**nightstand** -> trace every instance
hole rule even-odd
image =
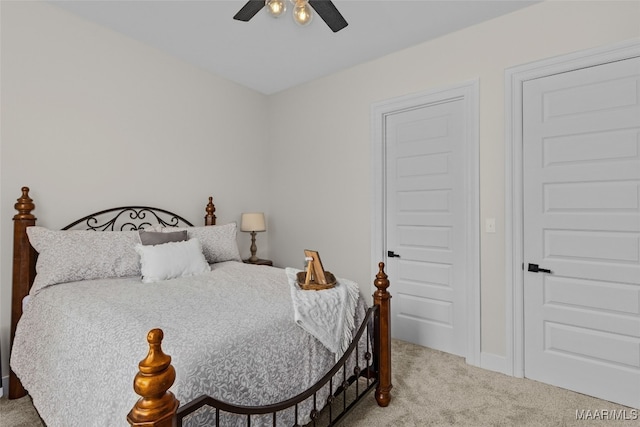
[[[273,266],[273,262],[271,260],[263,259],[259,259],[255,262],[250,261],[249,259],[246,259],[242,262],[249,264],[260,265]]]

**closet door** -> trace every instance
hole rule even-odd
[[[640,57],[527,81],[523,88],[523,148],[525,377],[634,407],[640,407]]]
[[[389,276],[393,278],[392,331],[393,337],[457,355],[466,356],[467,332],[467,227],[467,212],[465,208],[465,145],[466,141],[465,100],[457,98],[404,110],[387,116],[385,125],[387,182],[386,228],[387,232],[388,266]]]

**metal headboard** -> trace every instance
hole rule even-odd
[[[194,226],[190,222],[178,215],[163,209],[143,206],[128,206],[108,209],[85,216],[62,228],[62,230],[68,230],[74,228],[81,228],[86,227],[87,230],[102,231],[134,231],[158,224],[165,227]]]

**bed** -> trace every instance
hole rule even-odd
[[[28,187],[24,187],[15,207],[11,342],[12,346],[9,398],[18,398],[28,391],[47,426],[104,425],[168,426],[173,425],[297,425],[320,422],[333,425],[372,390],[380,407],[390,404],[391,374],[388,281],[381,262],[375,281],[374,305],[369,308],[351,281],[339,278],[336,294],[298,290],[294,284],[295,270],[245,264],[240,259],[235,242],[235,224],[217,225],[212,197],[205,208],[205,225],[198,227],[171,211],[141,206],[110,209],[74,221],[61,232],[37,227]],[[340,333],[329,337],[308,332],[307,316],[298,305],[309,298],[313,307],[350,313],[345,317],[330,315]],[[189,238],[154,244],[153,239],[171,239],[181,232]],[[175,273],[173,264],[182,258],[190,260]],[[153,242],[143,246],[140,241],[143,234]]]

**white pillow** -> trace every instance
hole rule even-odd
[[[202,248],[198,239],[194,238],[187,241],[173,242],[151,246],[147,246],[140,244],[135,245],[135,250],[140,256],[142,279],[143,283],[149,283],[181,277],[191,276],[210,271],[210,268],[202,252]]]
[[[37,226],[30,226],[26,231],[32,246],[39,253],[36,266],[36,276],[30,293],[34,295],[44,288],[53,284],[75,281],[114,277],[135,276],[140,274],[140,267],[139,258],[134,249],[134,245],[139,242],[138,233],[134,231],[103,231],[79,230],[57,231]]]

